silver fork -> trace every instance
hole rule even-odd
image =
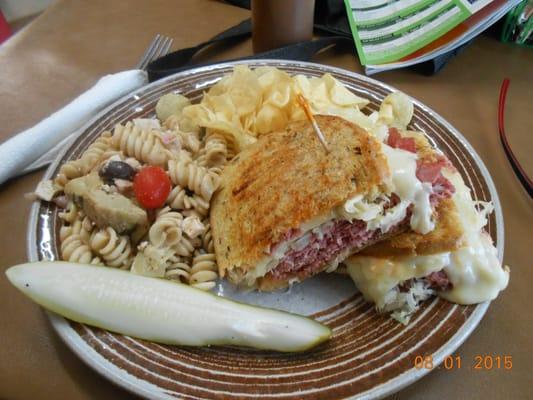
[[[138,69],[145,69],[150,62],[154,60],[167,54],[168,53],[173,42],[172,38],[159,34],[157,34],[150,44],[141,58],[139,62],[136,67]]]

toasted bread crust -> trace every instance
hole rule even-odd
[[[235,268],[246,271],[252,268],[267,255],[271,246],[281,241],[286,233],[313,218],[325,215],[348,198],[375,190],[382,191],[383,178],[389,173],[386,159],[382,153],[380,143],[363,129],[339,117],[329,116],[315,116],[331,150],[328,154],[321,145],[308,121],[298,121],[288,126],[286,130],[265,135],[238,155],[224,170],[221,179],[221,188],[213,198],[210,218],[220,275],[224,276],[227,270]]]
[[[401,256],[430,255],[457,250],[463,244],[463,231],[460,219],[457,212],[455,204],[452,199],[443,199],[436,208],[436,224],[434,230],[424,235],[409,231],[380,242],[361,251],[358,255],[382,258]]]

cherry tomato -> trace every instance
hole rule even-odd
[[[149,166],[142,169],[135,175],[133,188],[137,199],[142,206],[147,209],[151,209],[158,208],[163,206],[171,190],[171,182],[166,172],[162,168],[155,166]]]

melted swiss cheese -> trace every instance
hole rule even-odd
[[[343,206],[339,207],[337,213],[347,219],[358,219],[367,222],[368,228],[372,230],[378,228],[384,233],[405,218],[409,206],[413,204],[410,226],[416,232],[424,234],[433,230],[435,226],[432,216],[432,209],[430,203],[430,196],[432,192],[431,184],[421,182],[416,176],[416,168],[417,154],[400,149],[394,148],[382,143],[382,150],[387,159],[391,175],[386,183],[390,192],[398,195],[400,201],[397,205],[386,210],[382,209],[385,202],[378,199],[365,200],[361,194],[346,201]]]
[[[443,292],[439,292],[439,296],[456,303],[463,304],[473,304],[494,299],[508,284],[509,276],[509,271],[508,267],[502,268],[497,256],[497,250],[493,245],[490,238],[482,229],[486,222],[486,214],[489,210],[487,205],[483,212],[476,209],[469,190],[458,173],[443,169],[444,176],[452,182],[456,190],[453,196],[465,234],[465,246],[455,251],[426,256],[404,257],[396,257],[385,259],[371,257],[355,256],[345,261],[349,273],[358,288],[367,300],[374,302],[380,309],[387,301],[387,296],[391,290],[402,282],[414,278],[419,278],[443,269],[453,285],[453,289]]]

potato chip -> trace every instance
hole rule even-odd
[[[263,104],[267,103],[281,109],[288,106],[291,101],[292,92],[291,89],[291,82],[292,78],[286,73],[280,70],[273,68],[264,69],[257,71],[259,83],[263,91]]]
[[[235,147],[240,150],[250,143],[254,142],[256,137],[275,130],[283,129],[289,122],[306,118],[305,114],[296,101],[296,96],[301,93],[307,100],[313,113],[340,116],[369,130],[381,133],[384,121],[394,121],[398,125],[408,122],[413,111],[409,112],[409,102],[406,96],[391,97],[383,106],[379,113],[374,113],[370,118],[359,110],[367,105],[368,101],[352,93],[330,74],[309,78],[303,75],[292,76],[281,70],[271,67],[259,67],[253,70],[245,65],[239,65],[234,68],[233,72],[224,77],[205,93],[200,104],[189,106],[183,110],[183,117],[189,119],[198,125],[211,129],[215,129],[234,139]]]
[[[297,94],[302,94],[309,102],[311,95],[311,85],[308,78],[306,76],[302,75],[297,75],[293,77],[292,82],[293,80],[292,88],[294,93]]]
[[[327,87],[325,83],[322,79],[318,78],[311,78],[310,82],[311,90],[311,96],[307,99],[313,111],[320,112],[329,107],[332,103],[329,98],[329,95]]]
[[[283,129],[287,125],[288,121],[288,117],[283,110],[274,106],[270,104],[265,104],[257,114],[255,124],[258,134],[262,134],[277,130]]]
[[[209,120],[209,116],[210,110],[199,103],[195,105],[188,106],[183,109],[182,116],[189,119],[195,123],[200,126],[205,126],[205,122]]]
[[[182,95],[173,93],[169,93],[162,96],[158,101],[155,108],[157,117],[160,121],[164,121],[171,115],[180,115],[183,108],[191,104],[189,99]]]
[[[356,95],[351,92],[343,85],[330,74],[328,73],[321,78],[327,86],[329,93],[329,97],[332,102],[338,105],[347,107],[354,106],[360,108],[364,108],[368,104],[368,100],[367,100]]]
[[[245,65],[239,65],[234,68],[233,72],[228,80],[223,83],[227,86],[226,92],[221,94],[221,96],[229,95],[229,99],[233,104],[235,108],[235,112],[239,115],[246,115],[255,111],[262,101],[262,89],[259,83],[257,75]]]
[[[355,107],[340,107],[333,105],[326,109],[324,113],[330,115],[335,115],[339,116],[368,130],[372,128],[373,125],[366,115],[357,108]]]
[[[244,131],[254,135],[255,136],[257,136],[257,133],[255,125],[256,121],[256,115],[255,113],[249,115],[244,118],[242,123]]]
[[[290,105],[291,99],[292,94],[289,85],[284,87],[279,87],[272,91],[272,92],[265,96],[265,103],[270,104],[276,107],[281,109],[286,107]]]
[[[381,121],[386,124],[392,126],[405,129],[409,123],[413,115],[413,104],[409,97],[400,92],[394,92],[385,97],[380,107],[379,116]]]
[[[237,108],[229,96],[224,94],[214,96],[206,93],[203,100],[201,104],[204,108],[213,112],[216,116],[216,118],[225,120],[230,122],[237,113],[238,115]]]
[[[300,93],[307,99],[312,111],[318,114],[338,115],[365,127],[370,125],[366,120],[366,116],[359,111],[359,106],[367,105],[367,101],[353,94],[343,87],[341,83],[339,82],[329,74],[326,74],[321,78],[313,77],[310,79],[301,75],[295,76],[293,85],[295,92]],[[292,109],[291,120],[305,118],[305,115],[297,109]]]

